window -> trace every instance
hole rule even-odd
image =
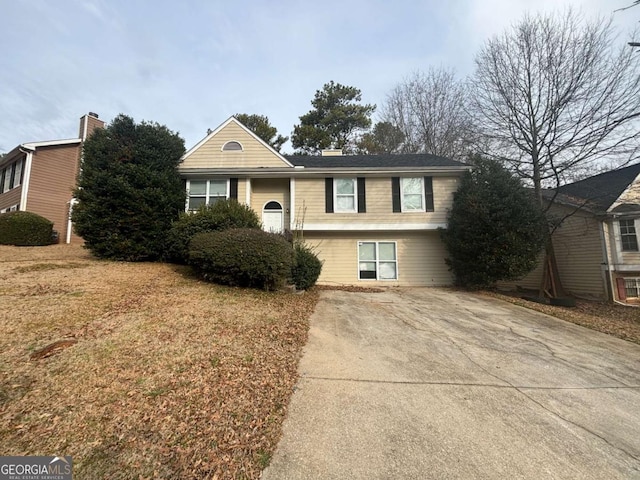
[[[188,211],[196,211],[201,205],[211,205],[220,199],[224,199],[228,198],[227,192],[228,182],[225,178],[222,180],[191,180],[187,182],[188,198]]]
[[[334,179],[335,185],[334,184],[335,200],[335,212],[357,212],[357,205],[356,178],[337,178],[339,179]]]
[[[12,167],[13,169],[13,164],[7,166],[4,170],[4,179],[2,187],[2,191],[3,193],[11,189],[11,182],[13,178]]]
[[[16,187],[20,185],[22,176],[23,162],[21,159],[20,161],[16,162],[15,165],[15,169],[13,177],[13,187]]]
[[[392,210],[394,213],[407,212],[434,212],[434,201],[432,177],[408,177],[404,178],[396,177],[391,177],[392,203]]]
[[[629,298],[640,298],[640,278],[625,278],[624,281],[625,285],[626,297]]]
[[[242,145],[239,142],[235,141],[228,141],[223,145],[222,150],[223,151],[242,151],[243,149]]]
[[[364,280],[397,280],[397,267],[396,242],[358,242],[359,275],[359,279]]]
[[[425,211],[424,204],[424,196],[423,177],[417,177],[415,178],[402,178],[401,181],[401,204],[403,212],[414,211]]]
[[[631,220],[621,220],[619,221],[622,251],[638,251],[638,242],[636,234],[635,222],[632,218]]]
[[[325,213],[366,213],[366,181],[365,177],[349,178],[341,178],[335,179],[332,177],[325,177]]]

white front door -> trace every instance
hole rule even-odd
[[[282,233],[284,226],[284,213],[281,204],[275,201],[271,201],[264,205],[262,219],[263,225],[263,229],[268,232],[277,233]]]

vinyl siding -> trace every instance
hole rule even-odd
[[[567,294],[579,297],[602,299],[606,299],[606,291],[602,271],[602,265],[604,261],[602,243],[598,221],[587,213],[578,212],[566,218],[554,234],[553,242],[561,283]],[[542,277],[544,255],[541,255],[539,263],[535,270],[523,278],[512,282],[502,282],[498,285],[502,288],[511,288],[518,287],[536,290],[540,288]],[[562,207],[552,207],[550,214],[561,217],[569,214],[573,211]]]
[[[287,212],[290,207],[289,202],[289,179],[253,179],[251,183],[251,207],[262,221],[262,214],[264,205],[268,202],[273,200],[279,202],[282,206],[284,210],[284,228],[289,229],[289,214]],[[239,199],[245,199],[239,195]]]
[[[77,144],[68,146],[44,147],[37,149],[33,156],[27,201],[27,210],[38,214],[48,219],[54,223],[54,229],[59,232],[61,242],[65,241],[67,232],[69,203],[72,197],[72,191],[76,185],[80,148]]]
[[[237,124],[231,122],[224,127],[215,135],[188,156],[181,164],[179,168],[246,168],[269,167],[287,167],[288,165],[268,148],[259,142]],[[222,152],[222,146],[229,141],[238,141],[243,147],[243,151],[232,151]]]
[[[640,252],[626,251],[622,251],[622,247],[620,227],[618,220],[613,220],[614,226],[612,229],[610,226],[609,230],[614,236],[614,241],[610,243],[612,244],[619,254],[613,255],[615,263],[626,266],[635,265],[640,265]],[[640,244],[640,219],[635,219],[634,221],[638,243]]]
[[[13,206],[20,204],[22,190],[23,186],[21,185],[14,188],[0,195],[0,211]]]
[[[444,261],[446,251],[437,232],[313,232],[304,234],[304,241],[312,247],[324,264],[318,283],[334,285],[356,285],[365,287],[382,286],[434,286],[451,285],[452,277]],[[358,241],[397,241],[398,279],[394,281],[359,280],[358,275]]]
[[[391,177],[366,177],[366,213],[325,213],[325,178],[304,178],[296,179],[296,217],[298,221],[304,210],[304,224],[372,223],[395,224],[418,223],[446,223],[447,212],[453,202],[453,193],[458,189],[458,177],[433,177],[434,205],[434,212],[416,212],[394,213],[392,209],[392,196]]]
[[[630,184],[615,202],[611,205],[610,209],[612,209],[619,205],[623,203],[632,203],[640,204],[640,175],[635,181]]]

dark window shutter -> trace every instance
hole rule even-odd
[[[392,177],[392,199],[393,211],[394,213],[401,212],[400,184],[400,177]]]
[[[229,198],[237,200],[238,198],[238,178],[230,178],[230,187]]]
[[[358,205],[358,213],[366,213],[366,194],[365,177],[358,177],[357,180]]]
[[[427,212],[434,212],[434,197],[433,192],[432,177],[424,177],[425,201],[425,208]]]
[[[333,178],[327,177],[329,178],[325,178],[325,200],[326,210],[325,208],[326,213],[334,213],[333,196]]]

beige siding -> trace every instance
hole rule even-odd
[[[444,261],[446,251],[437,232],[314,232],[304,234],[304,241],[314,247],[320,259],[324,262],[321,276],[319,280],[320,284],[371,286],[435,286],[450,285],[453,279]],[[382,281],[362,280],[358,279],[358,241],[397,241],[398,279],[395,281]]]
[[[289,214],[287,213],[290,208],[289,201],[289,179],[253,179],[251,183],[251,207],[258,215],[261,220],[262,218],[263,206],[270,201],[276,201],[280,203],[284,210],[284,228],[289,229]]]
[[[640,252],[622,251],[622,247],[619,222],[616,219],[616,222],[615,228],[609,230],[615,234],[615,240],[614,244],[619,253],[617,257],[619,263],[625,266],[640,265]],[[640,244],[640,219],[635,219],[634,221],[636,233],[636,238]]]
[[[269,167],[287,167],[288,165],[272,151],[234,122],[230,122],[205,143],[187,157],[180,166],[180,168],[246,168]],[[223,145],[229,141],[238,141],[243,147],[243,151],[222,151]]]
[[[72,197],[72,192],[76,184],[80,147],[76,145],[48,147],[39,148],[33,156],[27,203],[27,210],[43,216],[54,223],[54,229],[58,231],[61,241],[65,241],[67,232],[69,203]]]
[[[580,297],[606,299],[606,290],[602,272],[603,250],[598,221],[587,213],[578,212],[566,218],[554,234],[553,239],[554,248],[560,277],[563,287],[568,294]],[[520,287],[530,289],[538,289],[541,284],[543,267],[540,261],[537,268],[531,273],[522,279],[516,281],[500,283],[500,287]],[[560,207],[554,207],[551,211],[552,215],[562,217],[572,213],[572,210]],[[541,255],[541,260],[545,257]]]
[[[612,209],[622,203],[632,203],[640,204],[640,174],[627,188],[615,202],[611,206]]]
[[[366,177],[366,213],[325,213],[325,178],[308,178],[296,179],[296,220],[304,213],[304,225],[322,223],[334,224],[341,223],[372,223],[395,224],[418,223],[446,223],[446,217],[453,200],[453,193],[458,187],[458,177],[433,177],[434,203],[434,212],[404,213],[392,213],[392,202],[391,177],[378,178],[372,177]]]

